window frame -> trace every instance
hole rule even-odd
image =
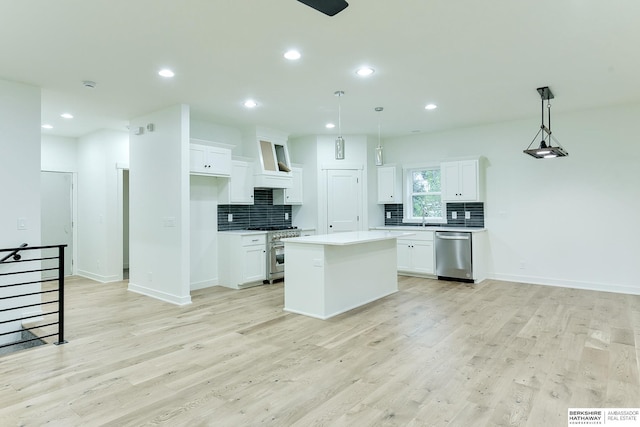
[[[413,176],[413,171],[438,170],[440,174],[441,185],[442,183],[442,171],[439,163],[422,163],[418,164],[406,165],[403,169],[403,217],[402,222],[405,223],[421,224],[423,221],[423,217],[413,217]],[[425,217],[424,221],[433,224],[447,224],[446,209],[446,203],[442,199],[442,187],[439,193],[434,192],[429,194],[439,194],[442,205],[441,217]]]

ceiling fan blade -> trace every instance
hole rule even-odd
[[[297,0],[329,16],[333,16],[346,8],[349,4],[344,0]]]

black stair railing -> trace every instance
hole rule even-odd
[[[32,333],[37,330],[40,334],[34,334],[35,338],[24,339],[2,344],[0,348],[8,347],[56,336],[57,340],[54,344],[58,345],[66,343],[64,336],[64,250],[67,245],[36,246],[28,246],[26,243],[17,248],[0,249],[0,337],[29,331]],[[43,278],[42,273],[56,271],[57,275],[52,278]],[[55,264],[55,266],[42,268],[43,261]],[[28,315],[27,309],[37,313]],[[20,329],[14,329],[19,321]],[[29,327],[24,324],[33,322]]]
[[[13,259],[17,261],[21,259],[21,255],[18,252],[23,248],[29,245],[26,244],[28,243],[24,243],[18,248],[14,249],[7,255],[0,259],[0,263],[2,263],[9,259],[13,257]]]

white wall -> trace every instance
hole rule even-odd
[[[193,175],[190,179],[190,268],[191,275],[190,280],[192,290],[218,285],[218,247],[217,230],[218,226],[217,217],[218,193],[219,180],[228,179]]]
[[[233,145],[234,147],[232,151],[233,155],[238,156],[243,156],[243,148],[242,133],[239,129],[193,118],[190,118],[190,138],[199,139],[215,142]]]
[[[77,155],[78,141],[76,138],[65,137],[50,135],[42,135],[41,142],[41,169],[44,171],[67,172],[77,172],[78,164],[78,153]]]
[[[371,210],[369,206],[369,177],[368,144],[367,137],[362,135],[345,135],[345,159],[336,161],[334,144],[336,137],[329,135],[306,137],[289,140],[288,145],[292,162],[302,164],[304,168],[304,205],[300,208],[292,211],[294,225],[301,227],[314,227],[318,233],[325,233],[327,225],[326,198],[327,191],[326,184],[326,170],[331,169],[357,169],[362,171],[363,186],[365,190],[363,196],[363,208],[361,220],[366,230],[369,223],[368,217]]]
[[[137,135],[130,134],[130,166],[129,183],[130,205],[130,273],[129,290],[177,304],[190,304],[190,284],[189,145],[189,106],[178,105],[131,120],[131,130],[151,123],[155,124],[155,131]]]
[[[129,136],[127,132],[112,130],[102,130],[82,137],[78,141],[77,159],[78,163],[78,222],[77,226],[78,256],[77,264],[78,274],[102,282],[121,281],[122,252],[120,226],[121,209],[118,199],[118,176],[117,163],[129,163]]]
[[[499,279],[640,294],[640,288],[635,267],[640,256],[640,231],[636,224],[640,208],[640,196],[638,168],[640,164],[640,145],[637,141],[640,130],[640,105],[635,105],[567,114],[554,114],[553,132],[570,154],[565,158],[537,160],[522,153],[539,128],[539,122],[535,119],[481,126],[434,134],[413,135],[384,141],[385,162],[403,164],[422,160],[439,161],[468,155],[481,155],[487,158],[485,211],[490,249],[490,276]]]
[[[318,181],[318,174],[316,173],[317,163],[317,151],[316,147],[317,141],[317,136],[307,136],[307,137],[289,140],[288,144],[289,153],[291,162],[302,165],[303,169],[303,204],[301,205],[292,207],[292,224],[301,228],[312,228],[317,229],[318,223],[318,199],[317,195]]]
[[[30,246],[39,246],[41,242],[40,229],[40,106],[40,89],[32,86],[0,80],[0,248],[14,248],[25,242]],[[16,294],[38,291],[40,285],[29,285],[18,288],[0,289],[0,297]],[[39,296],[10,300],[0,300],[0,309],[23,304],[38,303]],[[27,265],[31,268],[39,268],[39,262],[16,265],[0,264],[0,272],[21,271]],[[13,283],[17,277],[24,281],[39,280],[39,274],[0,277],[0,284]],[[20,329],[20,321],[0,325],[0,332]],[[0,343],[7,343],[19,339],[20,333],[0,336]],[[0,314],[0,321],[22,314],[13,311]],[[25,229],[18,230],[18,218],[24,219]],[[23,309],[22,315],[26,314],[34,308]],[[7,253],[0,253],[0,258],[4,257]],[[24,259],[34,257],[25,254]]]

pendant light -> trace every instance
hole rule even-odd
[[[379,115],[378,124],[378,144],[375,150],[375,165],[378,166],[382,166],[383,164],[383,149],[381,145],[381,130],[380,117]],[[377,107],[376,106],[375,111],[379,113],[383,111],[383,107]]]
[[[333,94],[338,97],[338,128],[339,135],[335,142],[335,160],[344,160],[345,156],[345,141],[342,136],[341,127],[341,107],[340,98],[344,95],[344,91],[337,91]]]
[[[551,127],[551,103],[548,101],[555,98],[549,87],[543,87],[539,88],[536,88],[541,97],[541,115],[542,117],[540,129],[535,136],[527,148],[523,152],[537,159],[561,157],[568,156],[568,152],[564,149],[552,134]],[[547,100],[548,120],[548,126],[545,126],[544,119],[544,101]],[[540,134],[541,138],[538,148],[530,148]],[[558,145],[556,147],[552,146],[552,140]],[[545,137],[549,138],[545,142]]]

